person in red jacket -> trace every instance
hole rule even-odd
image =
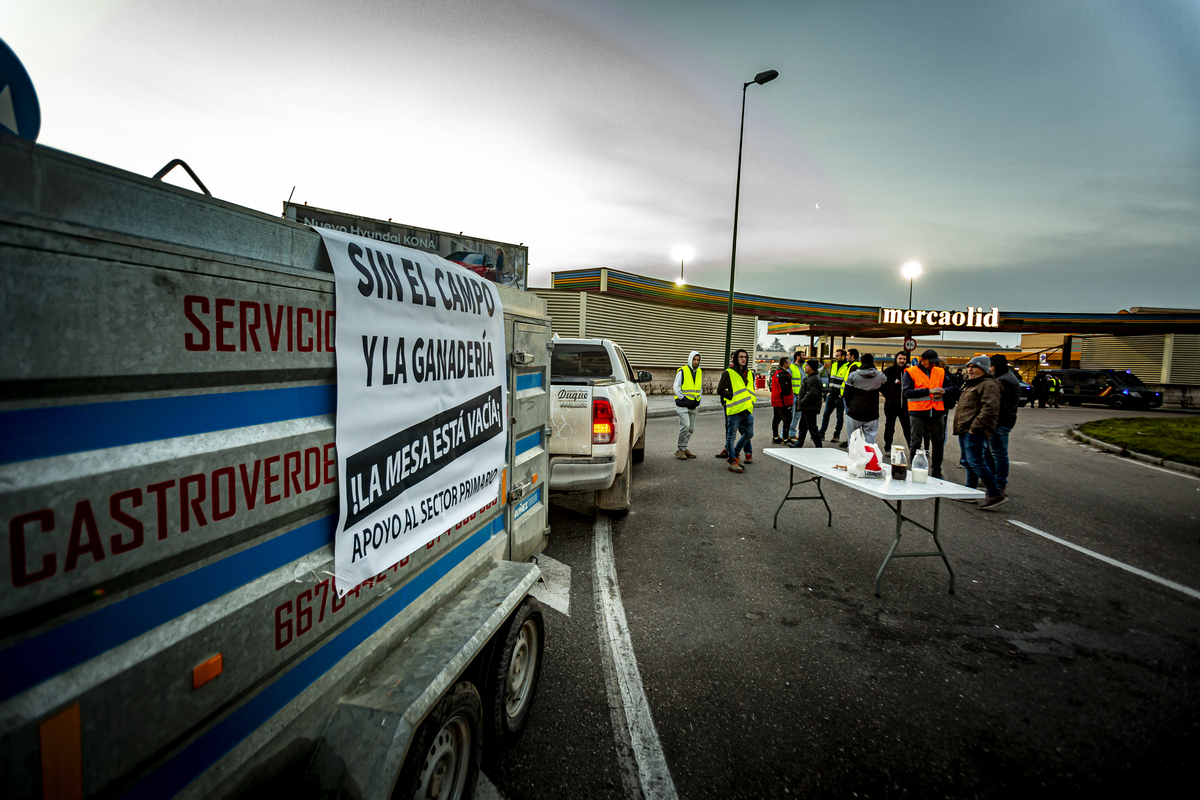
[[[780,444],[785,440],[781,438],[779,429],[781,422],[783,435],[787,437],[791,422],[793,399],[793,391],[789,359],[785,356],[780,358],[777,367],[770,376],[771,405],[773,409],[772,437],[773,444]]]

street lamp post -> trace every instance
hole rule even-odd
[[[685,245],[679,245],[672,249],[672,258],[680,260],[680,276],[675,282],[677,286],[681,287],[685,284],[684,277],[684,261],[692,259],[695,254],[692,247]]]
[[[901,270],[903,277],[909,278],[910,284],[909,302],[908,309],[912,310],[912,295],[913,279],[922,273],[922,265],[917,261],[913,260],[905,263]]]
[[[753,81],[745,83],[743,87],[743,98],[739,136],[739,143],[735,201],[730,283],[727,307],[727,323],[725,347],[726,357],[730,358],[735,273],[738,214],[740,198],[740,176],[742,157],[742,150],[744,135],[744,122],[746,90],[752,83],[761,85],[777,78],[779,73],[775,70],[767,70],[756,75]]]
[[[901,271],[903,276],[908,278],[910,282],[909,303],[908,308],[910,312],[912,308],[912,298],[913,280],[922,273],[922,266],[917,260],[910,260],[903,265]],[[907,352],[907,342],[914,341],[911,328],[910,327],[906,333],[906,341],[905,348]]]

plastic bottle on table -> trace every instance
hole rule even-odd
[[[915,483],[926,483],[928,479],[929,467],[928,459],[923,449],[918,449],[915,455],[911,466],[912,480]]]

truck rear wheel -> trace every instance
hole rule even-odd
[[[632,458],[626,463],[626,469],[618,475],[609,489],[596,491],[595,500],[597,508],[607,512],[613,516],[622,516],[630,510],[632,499],[632,475],[633,469]]]
[[[392,793],[392,800],[412,800],[416,798],[437,798],[441,800],[470,800],[474,797],[482,751],[482,705],[477,689],[470,682],[459,682],[438,702],[417,731]]]
[[[646,433],[646,424],[647,420],[645,414],[643,417],[643,431],[641,436],[633,446],[632,457],[634,463],[642,463],[645,457]]]
[[[508,747],[517,741],[525,729],[539,681],[544,643],[544,618],[537,598],[525,597],[498,634],[485,679],[486,731],[489,755]]]

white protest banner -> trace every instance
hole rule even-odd
[[[495,284],[435,254],[318,227],[336,275],[337,444],[340,516],[335,541],[335,570],[339,593],[384,570],[496,499],[505,459],[507,428],[503,308]]]

